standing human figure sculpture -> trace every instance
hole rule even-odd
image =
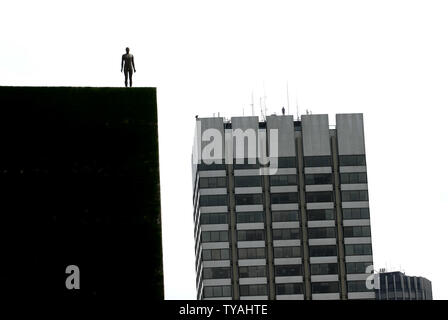
[[[131,50],[127,47],[126,50],[126,54],[123,54],[122,57],[121,67],[121,71],[122,73],[124,69],[125,81],[125,85],[127,88],[128,84],[128,76],[129,78],[129,83],[131,88],[132,86],[132,78],[133,72],[136,72],[134,60],[134,56],[128,52]]]

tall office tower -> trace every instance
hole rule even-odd
[[[197,299],[314,299],[375,299],[375,291],[367,289],[366,282],[370,272],[367,268],[373,264],[371,241],[363,121],[363,114],[336,114],[336,129],[330,129],[327,115],[303,115],[300,121],[294,121],[292,116],[269,116],[259,123],[258,117],[233,117],[229,122],[221,118],[197,118],[193,158],[194,219],[196,247]],[[270,170],[265,169],[266,155],[270,157]]]
[[[376,290],[376,300],[432,300],[432,286],[431,281],[422,277],[408,276],[401,272],[398,271],[394,272],[380,272],[379,275],[380,288]]]

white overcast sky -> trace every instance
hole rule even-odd
[[[448,89],[448,1],[359,1],[168,1],[61,1],[1,1],[0,5],[0,85],[51,86],[123,86],[119,63],[125,47],[129,46],[135,58],[137,72],[134,77],[135,86],[157,87],[158,101],[165,293],[167,299],[195,299],[194,247],[190,156],[194,129],[194,116],[207,117],[219,112],[226,117],[250,114],[251,93],[254,92],[258,116],[259,98],[266,94],[267,114],[278,113],[286,101],[286,84],[289,84],[290,112],[296,115],[296,101],[301,115],[309,108],[314,113],[328,113],[333,125],[335,113],[360,112],[364,114],[374,259],[375,268],[401,269],[410,275],[424,276],[432,281],[434,298],[448,299],[447,255],[448,199],[447,123]]]

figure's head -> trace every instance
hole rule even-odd
[[[130,50],[129,47],[126,47],[126,52],[128,55]]]

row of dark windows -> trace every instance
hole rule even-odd
[[[336,263],[321,263],[319,264],[312,264],[310,265],[310,269],[311,275],[325,275],[338,274],[338,264]]]
[[[367,172],[355,172],[353,173],[340,173],[340,184],[352,184],[367,183]],[[262,176],[235,176],[234,179],[235,183],[235,187],[262,187]],[[333,184],[332,174],[305,174],[305,185],[314,185]],[[206,178],[200,178],[200,182],[199,184],[200,188],[227,188],[227,177],[208,177]],[[272,175],[270,178],[270,186],[280,186],[297,185],[297,175]]]
[[[199,206],[228,206],[228,198],[226,194],[223,195],[204,195],[200,197]],[[236,205],[252,205],[263,204],[263,194],[259,193],[260,194],[235,194],[235,201]],[[306,192],[306,203],[325,202],[333,202],[334,198],[333,191],[321,191],[317,192]],[[294,203],[299,203],[298,192],[287,192],[285,193],[271,193],[271,204]],[[368,201],[368,190],[346,190],[341,192],[341,197],[343,202],[352,201]]]
[[[237,223],[263,223],[265,220],[264,211],[256,211],[254,212],[237,212],[236,215]],[[202,213],[201,216],[201,224],[229,224],[229,213]],[[272,211],[272,221],[274,222],[299,221],[299,211]],[[325,220],[323,219],[317,219],[320,220]]]
[[[228,206],[228,198],[226,194],[223,195],[204,195],[200,197],[199,206]],[[259,194],[235,194],[235,201],[236,205],[252,205],[263,204],[263,196],[260,192]],[[297,191],[292,193],[275,193],[271,194],[271,204],[288,203],[298,203],[298,195]]]
[[[220,161],[223,163],[219,163],[211,162],[210,164],[206,163],[203,161],[199,164],[198,165],[198,171],[202,171],[221,170],[226,170],[226,165],[223,160]],[[212,161],[214,160],[209,160]]]
[[[372,249],[371,244],[346,244],[345,247],[345,252],[346,256],[357,255],[371,255],[372,253]]]
[[[348,201],[368,201],[368,191],[366,190],[351,190],[347,191],[341,191],[341,197],[343,202]]]
[[[236,205],[252,205],[263,204],[263,194],[235,194],[235,201]],[[325,202],[334,202],[333,191],[322,191],[320,192],[306,192],[306,203]],[[200,206],[227,206],[227,195],[206,195],[200,197]],[[350,190],[348,191],[341,191],[342,201],[346,202],[349,201],[368,201],[368,190]],[[291,193],[271,193],[271,204],[294,203],[298,203],[298,192],[293,192]]]
[[[228,198],[226,194],[222,195],[206,195],[200,196],[199,204],[201,207],[204,206],[227,206],[228,204]]]
[[[331,238],[336,238],[336,228],[334,227],[319,227],[315,228],[308,228],[308,238],[311,239]]]
[[[275,222],[280,222],[295,221],[299,221],[299,211],[295,210],[290,210],[292,211],[272,211],[272,221]]]
[[[367,183],[367,172],[352,172],[350,173],[340,173],[340,184],[356,184]],[[323,174],[305,174],[305,185],[322,185],[333,184],[333,174],[329,173]]]
[[[264,277],[266,277],[266,266],[264,265],[262,266],[243,266],[239,267],[239,277],[242,278]]]
[[[273,240],[287,240],[300,239],[300,229],[298,228],[287,228],[283,229],[274,229],[272,230]]]
[[[266,258],[266,250],[264,246],[260,248],[238,248],[238,259],[262,259]],[[296,246],[292,247],[274,247],[274,258],[290,258],[301,257],[301,252],[300,247]]]
[[[257,284],[255,285],[240,285],[240,296],[266,296],[268,293],[267,284]],[[282,284],[276,284],[276,295],[286,295],[299,294],[303,294],[303,285],[298,283],[286,283]]]
[[[307,210],[307,216],[309,221],[326,220],[334,220],[335,216],[334,209],[315,209],[311,210]],[[343,219],[347,220],[356,219],[369,219],[370,217],[369,212],[369,208],[345,208],[341,210],[343,214]]]
[[[264,259],[266,256],[266,251],[264,247],[260,248],[238,248],[238,258],[241,259]]]
[[[365,155],[340,155],[339,158],[339,166],[365,166],[366,164],[366,162]]]
[[[202,188],[223,188],[227,187],[227,177],[208,177],[204,178],[204,177],[199,179],[199,187]]]
[[[203,275],[204,279],[224,279],[231,278],[231,267],[214,267],[212,268],[203,268]],[[322,263],[320,264],[310,264],[310,270],[312,275],[325,275],[338,274],[338,263]],[[239,278],[266,277],[266,265],[260,266],[243,266],[239,267]],[[280,265],[275,267],[275,277],[298,276],[302,276],[302,265]],[[371,265],[371,262],[355,262],[355,263],[346,263],[347,274],[357,274],[366,273],[366,269]],[[398,276],[395,282],[395,290],[401,290],[401,280]],[[388,277],[389,285],[393,287],[393,281],[392,277]],[[360,291],[365,291],[365,281],[361,281],[364,285]],[[348,290],[351,292],[357,292],[356,289]],[[353,286],[356,287],[357,282],[353,282]],[[407,282],[405,282],[406,288],[407,290]]]
[[[270,177],[270,185],[273,186],[280,186],[297,185],[297,175],[273,175],[271,176]]]
[[[202,252],[202,257],[204,261],[217,260],[229,260],[230,258],[230,256],[229,249],[203,249]]]
[[[260,164],[258,159],[253,159],[243,158],[235,159],[234,157],[233,162],[233,168],[237,170],[244,169],[258,169],[263,166]],[[251,160],[251,162],[256,162],[254,163],[249,163],[249,160]]]
[[[331,191],[323,191],[319,192],[306,192],[306,201],[307,203],[322,202],[333,202],[333,192]]]
[[[266,250],[264,246],[259,248],[238,248],[238,259],[262,259],[266,258]],[[290,258],[301,257],[301,251],[300,247],[296,246],[290,246],[286,247],[274,247],[274,258]],[[310,246],[310,256],[336,256],[336,246]],[[222,253],[221,251],[220,255],[221,259],[228,259],[228,252]],[[210,259],[210,255],[214,253],[203,253],[203,255],[206,255],[207,260]],[[216,257],[218,257],[218,253],[216,253]]]
[[[358,281],[347,281],[347,291],[350,292],[366,292],[373,291],[373,289],[368,289],[365,280],[360,280]]]
[[[338,263],[321,263],[319,264],[311,264],[310,267],[311,267],[310,271],[312,275],[317,275],[338,274]],[[283,265],[281,266],[275,266],[275,276],[298,276],[302,275],[302,265]],[[240,273],[240,277],[244,278],[247,277],[266,277],[266,266],[244,266],[239,269]],[[229,260],[229,249],[212,249],[203,251],[203,257],[204,261],[215,260]],[[372,265],[372,262],[346,262],[346,274],[363,274],[367,272],[367,268]],[[401,280],[397,277],[397,288],[401,290]],[[220,276],[213,276],[207,277],[204,272],[204,276],[206,279],[217,278]],[[392,285],[392,277],[388,277]],[[407,289],[407,283],[405,280],[405,289]],[[412,288],[414,283],[411,281]],[[220,269],[218,268],[209,268],[212,269]],[[263,254],[259,255],[264,257]]]
[[[349,220],[352,219],[370,219],[369,208],[344,208],[343,211],[343,219]]]
[[[235,187],[262,187],[262,176],[257,175],[255,176],[235,176],[234,179]],[[227,188],[227,177],[207,177],[205,178],[200,178],[199,183],[200,188]],[[271,175],[270,178],[270,186],[280,186],[297,185],[297,175]]]
[[[236,217],[237,223],[257,223],[264,222],[265,220],[265,215],[263,211],[257,211],[253,212],[238,212],[236,213]]]
[[[242,285],[239,287],[240,291],[240,296],[266,296],[268,291],[266,284],[257,284],[253,285]],[[206,286],[204,289],[204,298],[221,297],[231,297],[231,286]],[[284,284],[276,284],[276,294],[280,295],[303,294],[303,284],[295,283],[286,283]],[[312,283],[312,293],[339,293],[339,286],[338,282],[319,282],[317,283]],[[348,291],[351,292],[368,291],[365,285],[365,281],[348,281]]]
[[[322,245],[318,246],[309,246],[310,256],[314,257],[325,256],[337,256],[337,251],[336,246],[332,245]],[[242,248],[238,249],[238,254],[240,259],[255,259],[266,258],[264,246],[263,248]],[[356,255],[371,255],[372,253],[371,244],[349,244],[345,246],[346,254],[347,256]],[[300,247],[294,247],[274,247],[274,258],[286,258],[299,257],[301,256]],[[226,260],[230,259],[228,249],[208,249],[203,251],[203,258],[205,261],[212,260]],[[347,264],[347,273],[363,273],[365,269],[364,265]],[[287,236],[291,236],[289,233]]]
[[[337,250],[336,245],[319,245],[317,246],[309,246],[309,253],[310,257],[314,257],[333,256],[337,256]]]
[[[278,168],[296,168],[297,166],[297,162],[296,157],[279,157],[278,160]]]
[[[265,215],[263,211],[257,211],[253,212],[237,212],[236,215],[237,223],[263,223],[265,220]],[[334,209],[313,209],[311,210],[307,210],[308,221],[335,220]],[[201,224],[229,224],[229,213],[203,213],[201,216]],[[284,211],[272,211],[272,221],[276,222],[299,221],[299,211],[295,210],[286,210]],[[343,220],[358,219],[369,219],[369,208],[343,208]]]
[[[263,204],[263,198],[262,194],[236,194],[235,197],[235,204],[238,205],[252,205]]]
[[[313,228],[308,228],[308,239],[332,238],[336,238],[336,231],[335,227],[317,227]],[[265,240],[265,232],[264,228],[259,230],[238,230],[237,235],[238,241],[258,241]],[[273,229],[273,240],[281,240],[300,239],[300,228],[286,228],[284,229]],[[344,237],[371,237],[370,226],[350,226],[348,227],[344,227]],[[202,242],[217,242],[228,241],[228,230],[224,231],[202,231]]]
[[[282,284],[276,284],[276,295],[288,295],[299,294],[303,294],[303,285],[300,283],[286,283]]]
[[[328,167],[332,166],[332,156],[305,156],[304,159],[304,166],[307,167]]]
[[[336,227],[316,227],[314,228],[308,228],[308,239],[336,238]],[[272,229],[273,240],[285,240],[300,239],[300,228],[286,228],[282,229]],[[238,230],[237,235],[238,241],[260,241],[265,240],[265,229],[260,229],[258,230]],[[371,237],[370,226],[351,226],[349,227],[344,227],[344,237]],[[228,241],[228,231],[202,231],[202,242],[217,242]]]
[[[238,241],[258,241],[265,240],[265,231],[263,230],[238,230],[237,233],[237,237]]]
[[[295,246],[293,247],[274,247],[274,258],[290,258],[301,257],[301,252],[300,247]]]
[[[239,286],[239,290],[240,296],[266,296],[267,294],[267,285],[265,284],[254,284],[252,285],[241,285]]]
[[[313,294],[322,293],[339,293],[339,282],[314,282],[316,283],[311,283],[311,287],[312,291]]]
[[[229,214],[227,213],[204,213],[202,214],[201,215],[201,224],[228,224],[229,222]]]
[[[204,298],[209,298],[226,297],[230,297],[232,296],[231,291],[231,286],[205,286],[203,290],[203,294]]]
[[[270,163],[266,164],[259,163],[259,158],[255,159],[255,163],[249,163],[249,159],[248,158],[240,159],[233,159],[233,168],[238,170],[239,169],[256,169],[264,167],[268,167],[287,168],[294,168],[297,166],[296,161],[296,157],[279,157],[275,159],[271,159]]]
[[[370,226],[351,226],[347,227],[344,227],[344,237],[370,237],[371,235]]]
[[[231,267],[217,267],[215,268],[204,268],[203,273],[204,279],[224,279],[231,278]],[[244,266],[239,268],[239,278],[266,277],[266,266]],[[275,277],[298,276],[303,274],[302,265],[284,265],[282,266],[275,266]],[[318,282],[312,284],[312,293],[339,293],[339,282]],[[240,296],[256,296],[267,295],[267,285],[242,285],[240,288]],[[336,263],[328,264],[311,264],[311,275],[326,275],[338,273],[338,267]],[[227,297],[231,295],[230,286],[215,286],[211,287],[204,287],[204,297]],[[276,295],[297,294],[302,294],[302,284],[276,284]],[[347,281],[347,288],[348,292],[368,292],[372,290],[367,288],[365,279],[357,281]],[[399,277],[396,282],[396,290],[401,290],[401,284]],[[392,281],[388,286],[393,287]],[[358,263],[367,265],[368,263]],[[346,273],[354,273],[348,271]]]
[[[334,213],[334,209],[314,209],[312,210],[307,210],[307,217],[309,221],[328,220],[334,220],[335,218]]]
[[[203,231],[201,234],[201,239],[203,243],[208,242],[221,242],[228,241],[229,239],[228,235],[228,231]]]
[[[258,175],[256,176],[235,176],[234,179],[235,183],[235,187],[261,187],[262,185],[262,176]]]
[[[354,184],[367,183],[367,173],[365,172],[356,172],[352,173],[340,173],[340,183],[343,184]]]
[[[231,268],[229,267],[214,267],[212,268],[204,268],[203,271],[203,278],[206,279],[226,279],[231,278]]]
[[[308,185],[322,185],[333,184],[333,175],[330,173],[326,174],[305,174],[305,184]]]
[[[258,187],[262,186],[262,176],[235,176],[235,187]],[[297,175],[273,175],[269,177],[271,186],[282,186],[297,185]]]
[[[274,204],[293,203],[298,203],[299,201],[297,192],[292,192],[294,193],[272,193],[271,196],[271,203]]]
[[[332,155],[326,156],[304,156],[304,167],[332,167]],[[366,162],[365,155],[339,155],[339,166],[365,166]],[[249,159],[245,158],[244,160],[242,159],[233,159],[234,169],[257,169],[265,165],[259,163],[258,159],[256,159],[256,163],[253,164],[248,161]],[[277,157],[277,168],[295,168],[297,165],[296,161],[296,157]],[[226,167],[225,163],[219,164],[212,162],[210,165],[203,162],[197,166],[199,171],[214,170],[225,170]],[[241,161],[241,160],[245,163],[236,163]],[[273,165],[273,163],[268,165]]]
[[[301,276],[303,273],[302,269],[302,265],[276,265],[275,268],[275,276],[277,277],[296,276]]]
[[[366,273],[367,268],[371,265],[372,265],[372,262],[347,262],[346,265],[346,273],[349,274],[359,274]]]

